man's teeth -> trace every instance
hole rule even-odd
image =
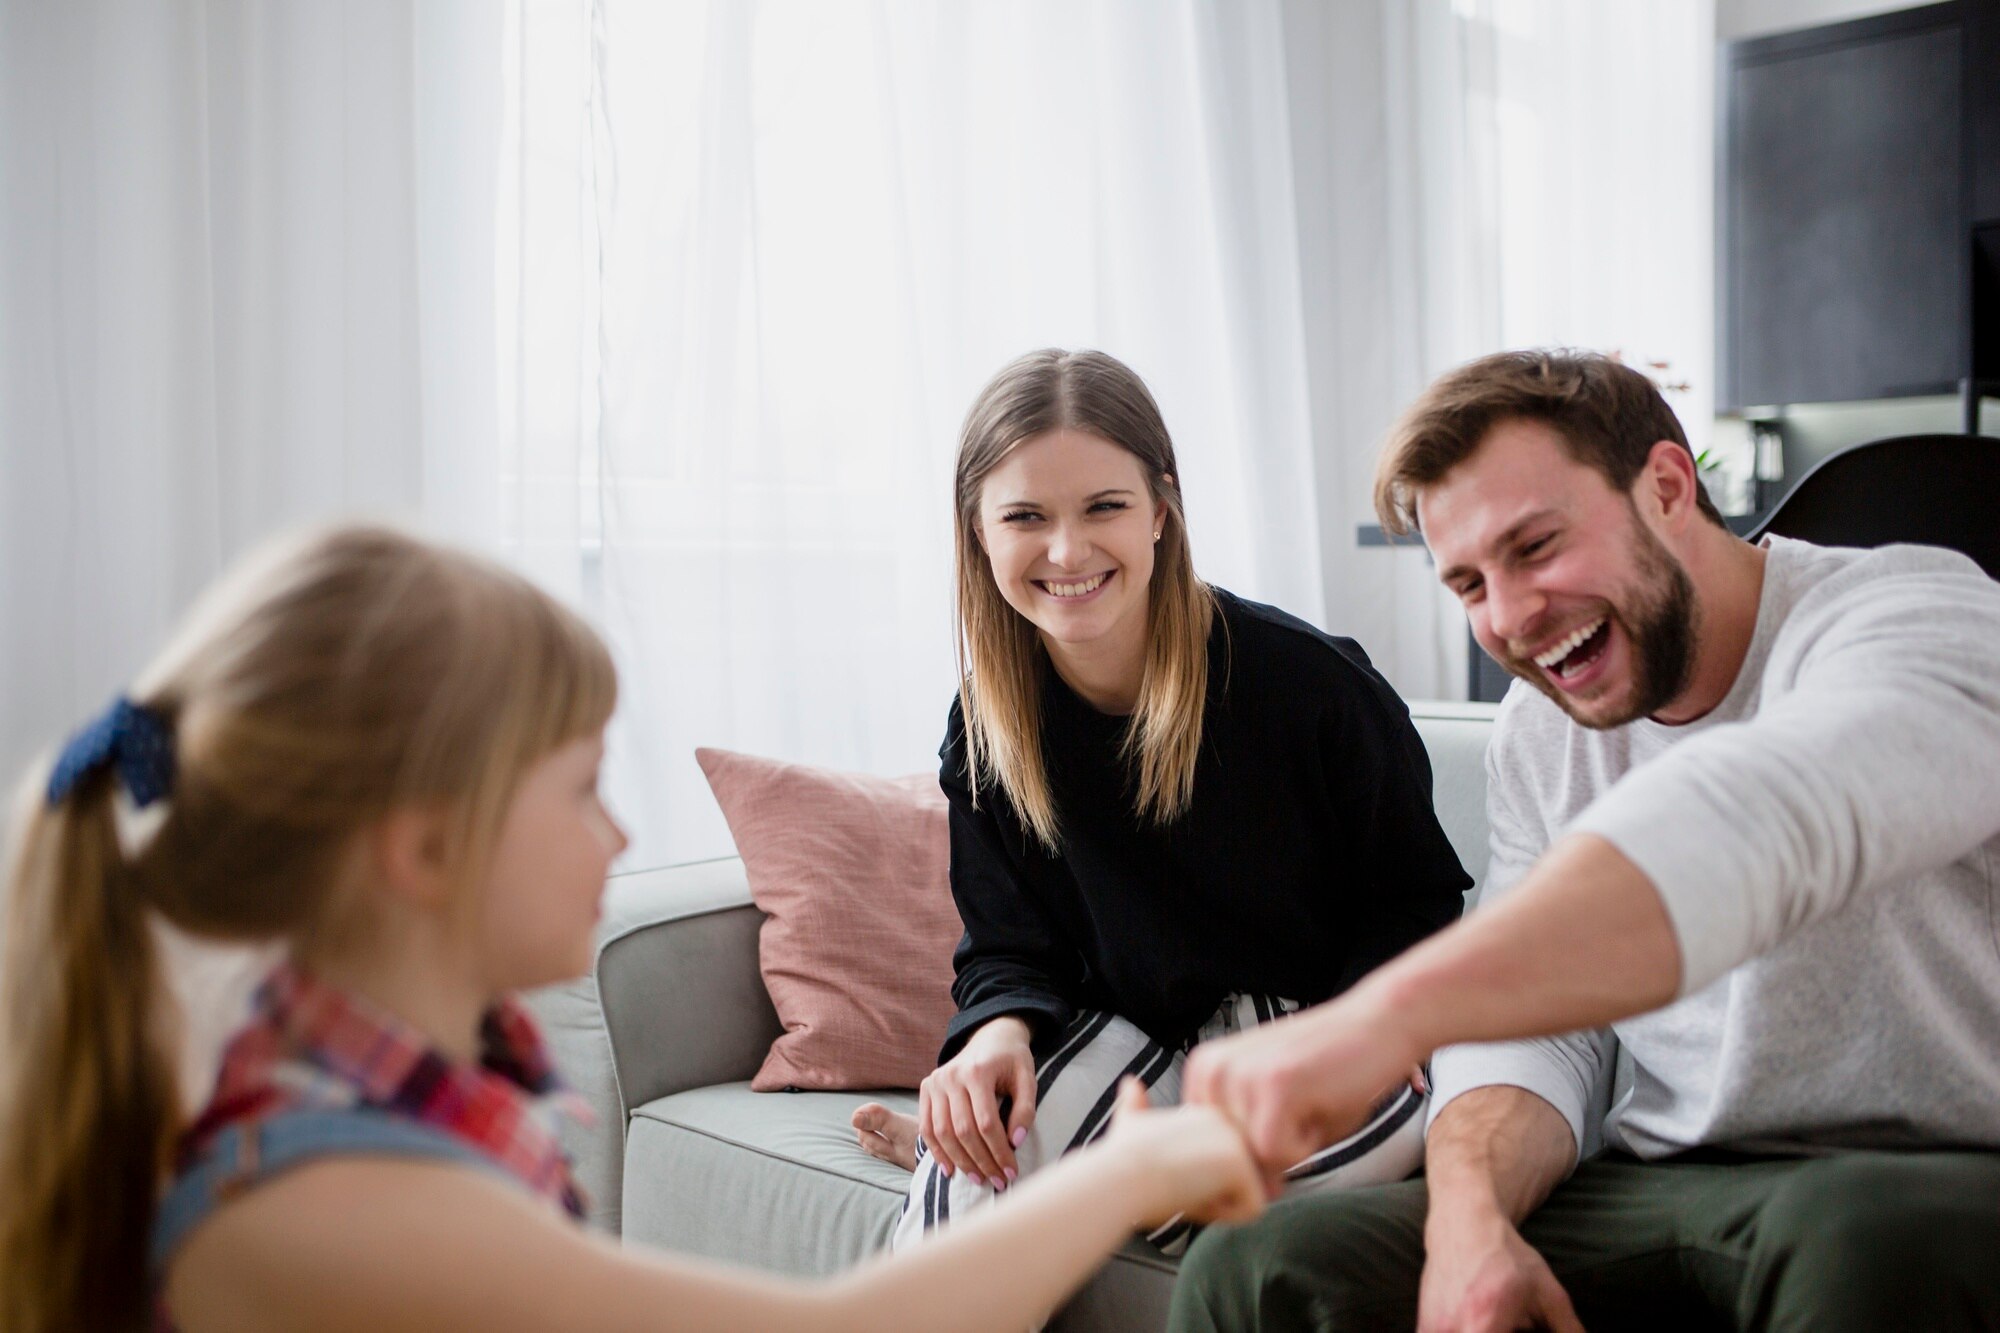
[[[1548,670],[1566,657],[1601,628],[1605,621],[1601,618],[1581,627],[1543,653],[1533,659],[1536,665]]]
[[[1096,590],[1109,577],[1108,572],[1099,574],[1079,583],[1059,583],[1048,581],[1043,582],[1044,588],[1053,595],[1059,597],[1075,597],[1085,595]]]

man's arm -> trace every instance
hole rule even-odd
[[[1784,646],[1791,687],[1747,724],[1713,727],[1627,775],[1573,823],[1505,898],[1405,954],[1335,1000],[1303,1015],[1195,1051],[1188,1066],[1187,1095],[1225,1106],[1245,1127],[1262,1160],[1296,1160],[1348,1131],[1406,1066],[1443,1043],[1508,1039],[1605,1025],[1689,993],[1852,900],[1964,855],[2000,827],[2000,590],[1961,558],[1897,554],[1907,571],[1859,570],[1856,587],[1829,590]]]
[[[1409,1067],[1447,1043],[1493,1041],[1595,1027],[1662,1006],[1675,997],[1682,973],[1678,942],[1661,899],[1636,865],[1604,839],[1580,834],[1562,839],[1502,898],[1394,960],[1332,1002],[1236,1037],[1199,1046],[1190,1054],[1185,1085],[1188,1099],[1220,1105],[1243,1127],[1260,1161],[1275,1172],[1342,1136]]]
[[[1575,1141],[1564,1116],[1540,1097],[1521,1088],[1495,1085],[1476,1089],[1451,1102],[1432,1126],[1426,1145],[1431,1220],[1434,1228],[1444,1213],[1447,1231],[1457,1217],[1495,1218],[1512,1226],[1524,1221],[1568,1174],[1575,1163]]]
[[[1462,1095],[1440,1112],[1427,1141],[1428,1214],[1425,1232],[1426,1257],[1419,1310],[1419,1329],[1481,1327],[1513,1329],[1524,1317],[1560,1331],[1577,1326],[1567,1297],[1543,1259],[1522,1240],[1517,1227],[1572,1169],[1576,1142],[1565,1116],[1537,1095],[1516,1087],[1488,1086]]]
[[[1595,834],[1618,848],[1647,877],[1674,925],[1681,951],[1680,993],[1689,994],[1848,904],[1961,859],[2000,829],[2000,585],[1954,554],[1902,548],[1860,560],[1797,603],[1772,648],[1758,713],[1746,722],[1708,727],[1619,779],[1568,826],[1570,832]]]

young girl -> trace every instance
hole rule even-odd
[[[615,702],[613,666],[583,622],[499,567],[385,531],[353,528],[291,546],[214,594],[179,641],[131,693],[69,743],[33,794],[13,873],[5,975],[4,1107],[0,1109],[0,1330],[130,1330],[155,1317],[184,1329],[860,1329],[921,1318],[927,1327],[1015,1329],[1048,1312],[1131,1230],[1185,1207],[1224,1217],[1255,1213],[1262,1195],[1238,1135],[1214,1115],[1145,1111],[1135,1088],[1106,1147],[950,1245],[813,1286],[630,1251],[577,1225],[581,1206],[554,1134],[563,1096],[532,1026],[507,995],[586,968],[606,869],[625,840],[596,794],[602,730]],[[252,1020],[229,1045],[207,1109],[183,1124],[151,925],[155,915],[204,937],[285,941],[288,959],[258,990]]]
[[[941,753],[951,835],[951,885],[966,928],[955,958],[958,1011],[913,1120],[869,1103],[854,1118],[864,1148],[916,1168],[896,1245],[982,1206],[1020,1177],[1101,1134],[1121,1076],[1139,1076],[1160,1100],[1177,1101],[1182,1060],[1193,1044],[1318,1003],[1460,914],[1467,879],[1433,814],[1428,760],[1405,707],[1355,644],[1201,582],[1193,572],[1172,444],[1153,398],[1133,371],[1102,352],[1032,352],[1002,370],[972,405],[961,436],[955,485],[962,680]],[[1292,1189],[1401,1180],[1421,1161],[1422,1099],[1413,1079],[1356,1133],[1290,1170]],[[1158,1228],[1149,1239],[1169,1252],[1186,1243],[1185,1221]]]

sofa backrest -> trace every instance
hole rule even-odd
[[[1485,752],[1497,706],[1492,704],[1420,702],[1411,704],[1411,717],[1429,755],[1432,771],[1434,808],[1445,832],[1474,886],[1467,897],[1468,907],[1475,900],[1484,879],[1488,858],[1488,831],[1485,810]]]

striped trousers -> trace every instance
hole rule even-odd
[[[1147,1085],[1153,1105],[1178,1104],[1186,1054],[1194,1046],[1297,1011],[1298,1003],[1261,995],[1232,994],[1185,1046],[1164,1048],[1126,1019],[1099,1010],[1079,1013],[1064,1032],[1037,1043],[1037,1100],[1033,1126],[1015,1155],[1022,1176],[1100,1137],[1108,1127],[1119,1081],[1129,1074]],[[1388,1183],[1407,1178],[1422,1163],[1425,1097],[1404,1085],[1380,1102],[1360,1130],[1287,1170],[1286,1194]],[[990,1183],[972,1184],[963,1171],[946,1176],[921,1138],[909,1194],[890,1244],[897,1250],[919,1242],[927,1232],[993,1202],[996,1192]],[[1163,1254],[1182,1253],[1197,1228],[1176,1218],[1145,1237]]]

